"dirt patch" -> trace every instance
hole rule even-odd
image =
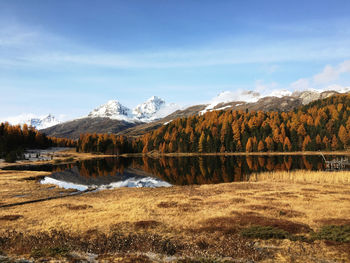
[[[350,198],[346,198],[342,197],[344,198],[339,198],[336,200],[343,201],[349,201],[350,203]]]
[[[188,200],[196,202],[201,202],[204,200],[200,198],[191,198]]]
[[[278,199],[271,197],[260,196],[258,196],[253,199],[267,201],[273,201]]]
[[[300,190],[304,191],[313,192],[319,192],[319,190],[311,188],[303,188]]]
[[[338,225],[336,226],[345,225],[350,225],[350,219],[340,218],[327,218],[323,219],[315,220],[313,221],[322,225]]]
[[[179,204],[179,209],[184,212],[194,212],[199,210],[199,207],[197,205],[189,203],[184,203],[186,204]]]
[[[143,221],[138,221],[134,223],[135,228],[142,229],[147,229],[154,228],[160,225],[161,225],[161,223],[157,221],[153,220],[141,220]]]
[[[79,205],[67,204],[63,204],[56,207],[61,207],[66,208],[70,210],[85,210],[91,208],[93,208],[93,206],[89,205]]]
[[[295,193],[291,192],[279,192],[272,195],[275,196],[279,198],[285,198],[283,197],[294,198],[298,198],[298,197]]]
[[[244,203],[247,201],[245,199],[241,198],[232,198],[231,201],[233,203]]]
[[[23,216],[21,215],[4,215],[6,216],[1,216],[0,219],[0,221],[13,221],[17,220],[21,218],[23,218]]]
[[[174,208],[178,206],[178,203],[176,202],[161,202],[157,204],[157,207],[162,208]]]
[[[321,194],[340,194],[340,192],[332,191],[322,191]]]
[[[258,210],[268,212],[275,216],[295,217],[302,217],[306,214],[295,210],[289,209],[283,209],[276,207],[268,205],[249,205],[245,207],[252,210]]]
[[[311,230],[309,226],[305,224],[293,222],[288,220],[272,218],[265,217],[261,215],[254,214],[248,213],[243,213],[230,217],[218,217],[209,219],[202,222],[202,226],[201,230],[211,232],[219,231],[236,233],[240,229],[243,227],[254,225],[275,227],[286,231],[292,234],[303,233],[309,232]]]

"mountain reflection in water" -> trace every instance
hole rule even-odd
[[[266,171],[284,171],[300,169],[309,170],[324,170],[324,162],[320,156],[206,156],[192,157],[173,157],[151,158],[147,157],[113,158],[94,159],[77,162],[73,164],[53,166],[53,174],[49,177],[57,180],[72,183],[79,185],[102,187],[115,184],[119,182],[119,186],[143,187],[170,186],[166,183],[173,185],[212,184],[227,182],[244,181],[249,180],[250,175]],[[147,177],[160,185],[152,185],[142,184],[142,180],[145,181]],[[129,180],[135,184],[127,185],[122,185]]]

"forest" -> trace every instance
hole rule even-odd
[[[42,149],[50,147],[58,146],[63,147],[74,147],[76,143],[72,140],[61,138],[49,137],[37,131],[36,129],[25,124],[23,126],[17,125],[13,126],[8,123],[0,123],[0,158],[5,158],[5,161],[9,162],[13,162],[17,159],[21,157],[25,149]]]
[[[232,110],[224,111],[214,111],[199,115],[174,120],[154,131],[137,138],[130,138],[108,134],[89,134],[81,135],[77,145],[77,150],[84,152],[97,152],[113,154],[158,152],[163,153],[174,153],[179,152],[184,153],[247,152],[271,152],[316,151],[320,150],[333,151],[347,149],[349,145],[350,121],[350,95],[343,94],[316,101],[289,112],[273,112]]]

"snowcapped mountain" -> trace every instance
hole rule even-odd
[[[128,122],[150,122],[164,117],[181,108],[174,103],[168,104],[162,99],[156,96],[153,96],[145,102],[138,105],[132,110],[122,104],[116,100],[111,100],[95,109],[89,113],[88,117],[94,118],[97,117],[106,117],[111,119],[127,121]]]
[[[145,119],[146,120],[152,119],[155,114],[161,109],[161,107],[165,105],[165,101],[162,99],[156,96],[153,96],[145,102],[136,106],[133,110],[133,113],[136,118],[141,120]]]
[[[55,125],[61,123],[56,117],[51,114],[46,115],[42,116],[37,116],[33,114],[20,114],[22,115],[10,117],[4,120],[8,122],[13,125],[22,125],[26,124],[29,126],[35,127],[38,130],[47,128]]]
[[[119,101],[115,100],[111,100],[107,102],[107,103],[100,106],[89,113],[88,117],[93,117],[91,118],[98,117],[106,117],[112,119],[128,121],[132,121],[133,117],[130,109],[122,105]]]
[[[350,87],[342,87],[334,86],[326,90],[321,90],[313,89],[293,92],[289,90],[283,89],[267,90],[262,93],[255,91],[228,91],[222,92],[212,99],[207,105],[204,110],[201,111],[200,114],[213,110],[224,109],[219,107],[222,105],[226,108],[233,106],[237,106],[255,103],[258,103],[263,100],[265,101],[269,98],[287,98],[300,100],[302,105],[305,105],[313,101],[318,99],[322,99],[333,95],[337,93],[343,93],[350,92]],[[231,103],[231,106],[227,106],[228,103]]]

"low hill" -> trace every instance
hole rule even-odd
[[[87,133],[117,133],[121,131],[132,127],[140,124],[140,122],[128,122],[119,120],[115,120],[108,118],[102,118],[98,117],[94,118],[86,117],[87,118],[82,118],[70,121],[53,126],[46,129],[40,131],[48,136],[64,138],[77,139],[79,138],[80,134]]]

